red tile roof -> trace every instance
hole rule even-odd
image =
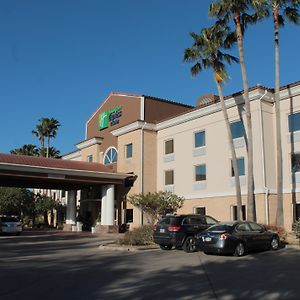
[[[31,156],[22,155],[8,154],[0,153],[0,164],[3,163],[31,166],[48,168],[65,169],[77,170],[88,171],[100,172],[109,173],[113,173],[110,169],[104,165],[99,163],[95,163],[76,161],[59,159],[47,158]]]

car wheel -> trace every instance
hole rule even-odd
[[[188,237],[187,237],[183,245],[183,248],[185,252],[190,253],[195,252],[196,250],[196,242],[194,237],[190,236]]]
[[[279,246],[279,242],[278,238],[274,237],[273,237],[270,244],[270,248],[273,250],[278,250]]]
[[[245,253],[245,248],[243,243],[242,242],[238,242],[235,248],[234,255],[235,256],[240,257],[244,255]]]
[[[171,250],[172,249],[172,245],[160,245],[160,248],[163,250]]]

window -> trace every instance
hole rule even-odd
[[[66,197],[66,191],[64,190],[61,191],[61,195],[62,199],[64,197]]]
[[[236,121],[238,122],[234,122],[230,124],[230,127],[233,140],[234,139],[242,137],[245,135],[245,131],[244,126],[242,121]]]
[[[165,171],[165,185],[173,185],[174,183],[174,171],[172,170],[167,170],[169,171]]]
[[[88,155],[87,158],[87,162],[93,162],[93,155]]]
[[[126,214],[125,219],[126,217],[125,223],[133,223],[133,209],[126,209]]]
[[[206,214],[206,208],[204,207],[196,207],[195,206],[194,211],[195,214],[204,215]]]
[[[238,167],[238,172],[239,176],[241,176],[245,175],[245,169],[244,158],[239,158],[237,159]],[[231,160],[231,175],[233,178],[234,174],[233,164]]]
[[[289,132],[299,131],[300,129],[300,112],[298,113],[296,113],[289,115],[288,119],[289,125]]]
[[[242,205],[242,214],[241,218],[242,220],[246,220],[246,206],[244,205]],[[235,206],[237,205],[233,206],[233,220],[237,220],[237,206]]]
[[[132,143],[128,144],[125,146],[125,157],[128,158],[132,158]]]
[[[201,147],[205,146],[205,131],[200,131],[202,132],[196,132],[194,135],[194,140],[195,138],[194,142],[195,148]]]
[[[300,220],[300,203],[296,203],[295,210],[295,221],[296,221]]]
[[[199,165],[195,166],[195,181],[205,181],[206,179],[206,166],[204,163],[203,165]]]
[[[174,152],[174,143],[173,139],[171,140],[165,141],[165,154],[170,154]]]
[[[107,149],[105,154],[104,157],[103,163],[106,165],[109,164],[115,163],[117,162],[117,158],[118,154],[116,148],[112,147],[111,147]]]
[[[293,173],[300,172],[300,153],[295,153],[291,155],[291,170]]]

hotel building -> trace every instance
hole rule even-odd
[[[116,186],[113,196],[114,200],[114,225],[129,224],[132,229],[146,222],[140,210],[130,205],[125,199],[131,194],[161,191],[170,191],[185,198],[184,205],[177,213],[197,213],[210,215],[220,220],[236,220],[236,196],[229,143],[227,137],[225,124],[218,96],[212,95],[205,95],[196,100],[196,106],[191,106],[149,96],[121,93],[111,93],[96,110],[86,123],[86,135],[84,140],[76,145],[77,150],[63,156],[63,159],[83,161],[105,164],[113,172],[128,173],[136,176],[136,180],[122,186]],[[257,219],[258,223],[275,224],[277,200],[276,181],[276,144],[274,90],[261,86],[255,86],[249,91],[252,120],[254,153],[254,190]],[[300,81],[280,88],[280,100],[283,170],[284,227],[290,231],[294,220],[300,218]],[[242,91],[225,98],[238,161],[242,195],[244,219],[247,205],[247,142],[245,138],[245,111]],[[101,223],[105,225],[106,213],[102,186],[98,189],[84,190],[77,192],[77,201],[80,214],[84,221],[97,219],[101,215]]]

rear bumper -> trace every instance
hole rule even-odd
[[[176,247],[180,247],[182,246],[182,242],[177,240],[176,239],[176,238],[171,237],[167,238],[157,237],[154,236],[154,242],[159,245],[171,245]]]
[[[202,242],[202,240],[197,240],[196,242],[196,246],[197,250],[209,253],[218,254],[233,254],[235,249],[235,245],[231,242],[221,240],[214,244],[206,243]]]

